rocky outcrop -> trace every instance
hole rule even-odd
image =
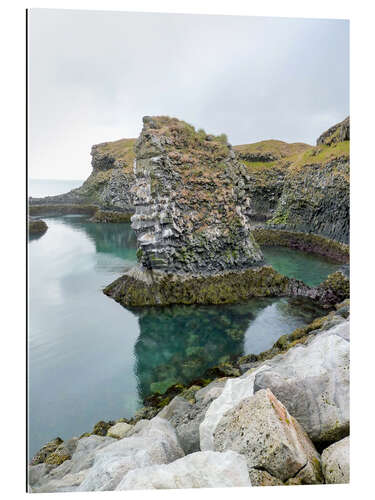
[[[322,454],[322,468],[326,483],[331,484],[335,484],[350,483],[350,440],[349,436],[333,444],[324,450]]]
[[[246,458],[248,469],[252,469],[264,471],[284,483],[290,481],[294,484],[313,484],[322,482],[322,477],[320,463],[320,457],[304,430],[298,422],[275,397],[269,389],[257,391],[255,395],[242,400],[233,408],[225,413],[216,427],[213,439],[215,451],[223,451],[232,450],[238,452]]]
[[[46,223],[43,220],[39,219],[33,219],[29,217],[28,222],[28,230],[30,235],[42,235],[47,231],[48,227]]]
[[[255,143],[235,146],[233,148],[240,162],[245,166],[246,170],[245,178],[246,182],[244,188],[251,201],[245,212],[250,223],[265,221],[269,219],[273,216],[277,203],[282,193],[285,177],[287,173],[289,164],[288,158],[309,149],[311,146],[301,143],[288,144],[282,141],[272,140],[267,140]]]
[[[284,182],[282,195],[279,200],[273,216],[269,223],[277,228],[321,235],[347,244],[349,240],[349,162],[349,118],[340,124],[336,125],[320,136],[316,146],[299,155],[289,158],[290,164]]]
[[[245,459],[238,454],[232,451],[228,451],[224,453],[206,452],[197,452],[166,465],[153,466],[135,470],[129,472],[117,488],[117,490],[152,489],[202,488],[241,487],[251,487]]]
[[[322,145],[327,145],[329,146],[336,143],[350,140],[350,118],[348,117],[341,122],[331,127],[320,135],[316,142],[317,146]]]
[[[92,162],[92,173],[81,187],[74,189],[67,193],[59,195],[40,198],[29,198],[31,213],[49,213],[54,206],[54,212],[63,212],[70,206],[74,213],[79,213],[80,207],[85,206],[100,208],[104,211],[110,212],[106,217],[106,221],[110,220],[110,215],[116,212],[130,214],[134,212],[132,196],[132,190],[135,180],[133,165],[135,157],[134,149],[135,139],[121,139],[121,140],[94,145],[91,150]]]
[[[245,195],[245,170],[237,160],[225,136],[215,137],[195,130],[191,125],[173,118],[165,117],[144,117],[142,133],[136,143],[136,165],[135,172],[137,180],[134,193],[135,214],[132,218],[132,227],[136,232],[139,246],[138,259],[145,269],[166,270],[171,273],[213,273],[231,269],[244,269],[263,262],[262,253],[253,238],[244,213],[250,201]]]

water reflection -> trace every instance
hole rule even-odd
[[[267,349],[283,334],[309,322],[319,314],[317,307],[305,300],[295,301],[283,298],[274,299],[254,299],[244,304],[213,306],[173,306],[162,308],[150,308],[134,311],[138,317],[140,334],[134,348],[136,363],[135,367],[138,384],[139,395],[141,399],[155,392],[163,393],[168,387],[176,383],[187,384],[196,378],[201,377],[208,368],[250,352],[257,353]]]

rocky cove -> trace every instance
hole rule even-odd
[[[309,323],[286,332],[269,349],[259,353],[235,351],[224,361],[228,349],[224,342],[221,362],[202,366],[198,376],[179,383],[158,383],[152,370],[146,377],[154,390],[144,394],[143,407],[132,416],[98,423],[91,432],[70,440],[55,439],[39,451],[30,463],[29,480],[31,491],[80,491],[166,487],[245,486],[288,484],[311,484],[348,481],[348,470],[349,340],[349,280],[339,269],[314,286],[307,285],[303,280],[281,274],[267,264],[262,248],[284,246],[321,255],[342,264],[348,264],[348,200],[349,136],[348,119],[320,137],[315,147],[300,144],[290,145],[276,141],[233,147],[229,145],[225,136],[214,136],[198,131],[184,122],[166,117],[145,117],[140,138],[93,147],[93,172],[83,186],[65,195],[30,200],[30,215],[84,213],[93,217],[91,224],[124,223],[130,215],[136,238],[138,264],[104,288],[104,293],[137,313],[144,323],[156,325],[160,307],[207,307],[200,317],[209,316],[209,308],[234,307],[247,301],[281,297],[302,304],[304,300],[327,311],[314,312]],[[192,344],[191,361],[199,359],[199,347]],[[244,338],[241,327],[231,335]],[[234,320],[228,315],[229,331]],[[228,471],[224,483],[222,471]]]

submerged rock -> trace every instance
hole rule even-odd
[[[284,482],[292,479],[299,484],[316,484],[322,482],[322,478],[319,455],[304,430],[298,422],[275,397],[269,389],[258,391],[254,396],[244,399],[236,406],[224,414],[217,426],[214,435],[214,447],[216,451],[234,450],[241,454],[246,458],[248,469],[255,469],[265,471],[273,477]]]
[[[144,489],[165,489],[188,488],[205,488],[238,487],[251,486],[245,460],[241,455],[232,451],[221,453],[208,451],[204,452],[197,452],[166,465],[158,465],[139,469],[128,472],[116,489],[121,490]]]
[[[335,484],[350,483],[350,440],[349,436],[333,444],[324,450],[322,454],[322,465],[325,482],[329,484]]]

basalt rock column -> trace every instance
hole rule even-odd
[[[144,117],[142,132],[136,144],[136,164],[135,169],[136,181],[133,191],[133,198],[136,212],[132,219],[132,226],[136,233],[138,242],[138,259],[143,268],[167,271],[173,273],[213,274],[221,271],[245,269],[262,263],[263,256],[251,233],[245,214],[250,202],[244,191],[246,170],[237,160],[224,135],[216,137],[195,129],[183,121],[167,117]]]

